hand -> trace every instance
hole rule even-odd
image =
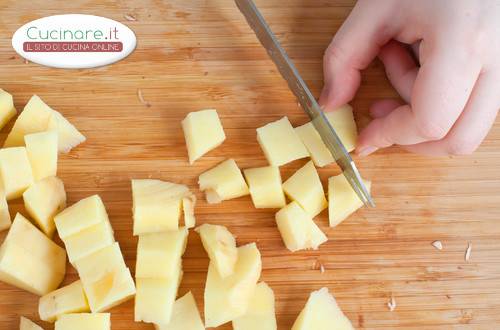
[[[481,144],[494,122],[500,106],[500,0],[471,1],[467,0],[360,0],[327,49],[324,59],[324,73],[325,85],[319,101],[327,112],[352,100],[360,84],[360,70],[364,70],[377,55],[384,64],[388,78],[406,104],[401,104],[393,100],[381,100],[372,105],[370,112],[374,119],[360,134],[356,152],[363,156],[382,148],[397,144],[413,152],[431,155],[470,154]],[[417,51],[418,65],[411,55],[411,47]]]

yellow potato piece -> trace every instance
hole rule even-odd
[[[17,112],[14,106],[13,99],[12,95],[2,89],[0,89],[0,129],[2,129],[17,113]]]
[[[238,256],[238,250],[236,247],[236,242],[234,237],[226,227],[220,225],[204,224],[196,229],[200,236],[204,247],[211,261],[215,267],[220,277],[223,278],[233,274]]]
[[[35,181],[43,179],[47,177],[56,176],[57,174],[58,148],[58,135],[56,131],[47,131],[45,132],[35,133],[24,136],[24,139],[28,156],[32,169]]]
[[[15,199],[21,197],[25,190],[29,188],[34,181],[32,170],[25,147],[16,147],[14,148],[10,148],[0,149],[0,187],[2,187],[7,200]]]
[[[43,330],[43,328],[39,326],[27,318],[22,316],[21,315],[20,321],[20,325],[19,329],[22,330]]]
[[[233,330],[253,330],[257,329],[262,330],[277,330],[277,325],[275,313],[275,299],[273,290],[264,282],[260,282],[256,287],[253,296],[250,301],[247,311],[244,315],[233,320]]]
[[[194,297],[190,291],[187,294],[175,301],[172,312],[172,316],[169,323],[165,325],[155,325],[155,330],[204,330],[205,328],[202,322]]]
[[[69,314],[61,315],[59,319],[55,322],[55,330],[111,330],[111,319],[109,313],[79,313],[77,314]]]
[[[334,227],[343,221],[358,209],[362,207],[363,203],[359,198],[343,174],[329,178],[329,187],[328,191],[329,199],[329,221],[330,227]],[[369,192],[371,188],[371,182],[365,180],[364,182]]]
[[[49,322],[55,322],[57,318],[64,314],[79,313],[90,312],[90,308],[87,301],[81,281],[78,280],[70,284],[47,294],[41,297],[39,301],[39,306],[38,308],[40,319]]]
[[[95,225],[93,225],[63,239],[67,252],[69,260],[73,265],[77,260],[87,256],[103,248],[113,244],[115,242],[113,230],[109,221],[105,220]]]
[[[244,170],[244,174],[249,187],[249,189],[253,203],[256,208],[280,208],[286,206],[286,201],[282,186],[282,182],[280,172],[278,167],[269,166],[267,167],[253,168]]]
[[[6,230],[6,229],[10,228],[11,224],[11,220],[8,205],[5,196],[1,190],[0,192],[0,231]]]
[[[248,187],[241,172],[236,163],[233,159],[228,159],[209,170],[201,174],[198,181],[200,190],[205,192],[207,201],[209,204],[219,203],[224,200],[227,200],[244,196],[249,194]]]

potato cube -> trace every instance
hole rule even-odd
[[[190,291],[187,294],[175,301],[172,312],[172,316],[169,323],[165,325],[155,325],[155,330],[206,330],[202,322],[194,297]]]
[[[49,293],[41,297],[39,301],[39,306],[38,308],[40,319],[44,321],[54,323],[58,317],[64,314],[78,313],[91,312],[85,295],[81,281],[79,280],[66,286]]]
[[[251,243],[238,248],[238,257],[233,274],[225,278],[220,276],[213,262],[210,262],[206,281],[204,301],[205,301],[205,323],[206,327],[216,327],[226,323],[245,314],[256,287],[257,282],[260,276],[262,266],[260,253],[255,244]]]
[[[26,219],[22,215],[17,214],[7,235],[0,249],[0,281],[4,282],[40,296],[52,291],[56,289],[63,280],[66,272],[66,254],[64,250],[48,238]]]
[[[322,167],[332,163],[335,161],[331,153],[316,130],[312,122],[310,122],[295,128],[295,130],[306,147],[309,152],[311,158],[315,165],[319,167]]]
[[[306,148],[296,133],[287,117],[283,117],[282,119],[275,121],[257,129],[257,139],[270,165],[278,167],[298,159],[304,158],[310,156]]]
[[[55,216],[54,220],[59,235],[63,240],[67,237],[75,234],[94,225],[98,224],[104,221],[109,221],[105,207],[101,199],[98,195],[94,195],[79,201]]]
[[[327,202],[321,181],[312,161],[309,161],[288,179],[283,184],[283,189],[288,196],[299,204],[307,213],[313,217],[318,214],[328,206],[328,202]]]
[[[356,123],[354,119],[353,111],[352,107],[348,104],[340,107],[335,110],[325,113],[325,115],[332,126],[348,152],[354,151],[357,141],[357,128]]]
[[[119,243],[115,243],[76,261],[75,266],[83,285],[86,296],[87,296],[90,308],[93,313],[101,312],[107,310],[132,298],[135,294],[135,285],[129,270],[126,266],[118,244]]]
[[[177,269],[177,274],[173,277],[168,279],[164,278],[160,279],[156,278],[137,278],[137,292],[135,300],[135,321],[165,325],[170,322],[173,308],[177,294],[178,288],[182,278],[181,264],[179,262]]]
[[[61,210],[65,208],[66,204],[66,194],[63,183],[58,177],[47,177],[39,181],[26,190],[23,194],[24,205],[27,211],[41,230],[50,238],[52,237],[55,230],[54,216]]]
[[[24,139],[29,160],[32,168],[34,178],[36,181],[47,177],[56,176],[57,174],[58,148],[58,135],[56,131],[47,131],[45,132],[35,133],[24,136]]]
[[[277,325],[275,313],[275,299],[273,290],[264,282],[260,282],[256,287],[253,295],[250,301],[247,311],[244,315],[233,320],[233,330],[253,330],[257,329],[264,330],[277,330]]]
[[[0,149],[0,182],[7,200],[15,199],[21,197],[25,190],[29,188],[34,181],[31,167],[25,147],[17,147],[15,148],[10,148]]]
[[[354,330],[354,328],[349,320],[340,309],[333,296],[329,293],[327,288],[323,288],[319,290],[312,292],[304,308],[299,315],[292,328],[292,330],[329,330],[333,329],[344,330]]]
[[[59,113],[51,108],[41,100],[38,96],[34,95],[29,101],[17,119],[3,146],[8,147],[22,146],[24,143],[24,136],[33,133],[56,130],[58,134],[58,150],[61,152],[69,152],[72,148],[85,141],[85,137],[70,123]]]
[[[199,158],[208,152],[221,145],[226,138],[221,122],[215,109],[208,109],[189,113],[182,122],[182,126],[184,133],[189,159],[189,163],[192,164]]]
[[[191,228],[195,227],[196,223],[196,219],[195,217],[194,210],[196,203],[196,197],[194,194],[190,194],[182,199],[182,204],[184,215],[184,224],[186,228]]]
[[[43,330],[43,328],[39,326],[27,318],[22,316],[21,315],[20,321],[20,325],[19,329],[22,330]]]
[[[233,159],[228,159],[215,167],[201,174],[198,182],[201,190],[206,193],[207,202],[211,204],[247,195],[249,194],[248,187],[241,172],[236,163]]]
[[[343,174],[342,174],[329,178],[328,194],[329,196],[329,221],[330,227],[335,227],[358,209],[362,207],[363,203],[359,198]],[[369,191],[371,187],[371,182],[364,180],[364,183]]]
[[[185,228],[178,229],[180,230],[141,235],[138,242],[137,253],[136,272],[135,274],[136,278],[162,278],[171,279],[176,276],[181,258],[185,250],[187,244],[188,230]]]
[[[267,167],[253,168],[244,170],[244,174],[249,187],[250,194],[254,205],[257,208],[280,208],[285,206],[286,204],[285,196],[282,187],[282,182],[280,172],[278,167],[269,166]]]
[[[143,180],[132,180],[133,206],[134,227],[133,230],[134,235],[138,235],[178,229],[183,197],[190,194],[188,186],[157,180],[145,179]]]
[[[222,279],[232,274],[233,274],[238,256],[238,250],[236,247],[236,242],[234,237],[226,227],[220,225],[205,224],[195,229],[200,235],[203,245],[211,261],[219,274]]]
[[[314,222],[309,214],[306,213],[296,202],[292,202],[276,213],[276,220],[278,228],[285,244],[288,249],[293,252],[298,250],[309,249],[316,249],[323,243],[327,241],[327,238],[324,234]]]
[[[115,242],[113,230],[109,221],[104,221],[89,227],[70,236],[66,237],[63,241],[65,245],[70,263],[75,263],[78,259],[82,258],[114,243]]]
[[[11,225],[11,221],[10,214],[6,198],[5,197],[1,191],[0,192],[0,231],[2,231],[8,229]]]
[[[69,314],[61,315],[59,319],[55,322],[55,330],[111,330],[111,321],[109,313],[78,313],[76,314]]]
[[[0,129],[2,129],[17,113],[13,103],[13,99],[12,95],[2,89],[0,89]]]

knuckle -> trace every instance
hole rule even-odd
[[[417,129],[421,137],[427,140],[434,141],[443,139],[447,134],[449,130],[449,128],[441,126],[431,121],[427,121],[423,122],[417,123]]]

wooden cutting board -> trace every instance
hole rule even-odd
[[[134,270],[137,239],[132,234],[130,179],[151,177],[187,184],[203,199],[197,188],[197,175],[232,156],[242,168],[265,165],[266,161],[256,139],[256,128],[286,115],[295,126],[305,123],[307,118],[231,0],[191,1],[130,0],[112,1],[82,0],[65,1],[45,0],[2,0],[0,4],[0,87],[14,94],[16,107],[21,110],[32,94],[38,94],[50,105],[68,117],[88,138],[87,142],[61,158],[58,172],[65,183],[70,204],[92,194],[100,194],[105,202],[128,265]],[[289,329],[312,291],[324,286],[330,288],[355,327],[361,329],[494,329],[500,326],[500,127],[497,123],[478,152],[467,157],[426,158],[409,154],[396,147],[381,151],[370,157],[356,160],[364,176],[372,180],[377,209],[362,210],[334,229],[328,229],[326,211],[315,220],[331,239],[317,251],[290,253],[284,248],[274,222],[274,210],[255,210],[248,196],[211,206],[201,201],[197,209],[198,222],[226,225],[237,237],[239,244],[256,241],[263,257],[262,279],[274,289],[279,329]],[[138,36],[138,48],[128,58],[111,66],[88,70],[58,70],[26,62],[11,49],[11,36],[22,24],[37,18],[60,13],[85,13],[105,16],[126,23]],[[354,0],[258,0],[258,5],[315,94],[319,95],[322,84],[322,55],[332,36],[351,10]],[[189,167],[180,122],[187,113],[207,107],[217,108],[227,135],[226,143]],[[21,314],[37,320],[37,297],[0,282],[0,329],[17,329]],[[203,291],[208,261],[197,234],[191,233],[184,261],[185,274],[179,294],[192,290],[202,311]],[[366,125],[369,103],[380,98],[397,96],[386,80],[382,67],[377,61],[365,72],[362,86],[353,103],[359,125]],[[151,325],[133,323],[133,305],[132,300],[112,310],[113,330],[152,329]],[[305,162],[300,160],[281,169],[285,179]],[[319,170],[323,181],[340,171],[335,165]],[[470,262],[463,261],[468,241],[473,244]],[[24,211],[19,200],[11,203],[11,212]],[[391,313],[386,305],[392,295],[398,306]],[[66,284],[76,279],[75,270],[69,266]],[[430,245],[435,240],[441,240],[444,247],[440,252]],[[137,96],[139,89],[151,107],[141,104]],[[136,16],[137,21],[126,21],[125,14]],[[1,134],[2,142],[12,123]]]

